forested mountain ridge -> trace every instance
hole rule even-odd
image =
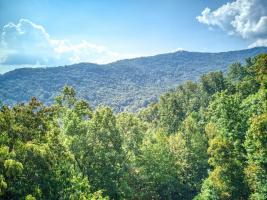
[[[248,59],[243,64],[235,63],[229,66],[229,71],[224,74],[218,71],[207,73],[201,76],[198,82],[189,81],[162,95],[157,103],[152,104],[138,113],[123,112],[115,115],[109,107],[100,106],[93,110],[86,101],[77,98],[75,90],[71,87],[66,86],[51,106],[45,106],[35,98],[24,104],[19,104],[12,107],[4,105],[0,108],[0,198],[8,200],[19,199],[34,200],[73,199],[118,199],[201,200],[247,200],[267,200],[267,194],[267,54],[261,54],[254,58]]]
[[[124,110],[135,111],[142,107],[146,106],[151,102],[156,101],[159,95],[187,80],[197,80],[201,74],[216,70],[226,71],[228,65],[234,62],[244,62],[246,58],[255,56],[261,53],[267,53],[267,47],[260,47],[245,50],[216,53],[203,53],[182,51],[154,56],[123,60],[104,65],[100,65],[88,63],[82,63],[68,66],[45,68],[30,68],[18,69],[4,74],[0,76],[0,99],[3,103],[7,103],[13,105],[19,102],[27,102],[33,95],[45,103],[51,104],[62,88],[66,85],[72,86],[76,89],[78,96],[88,100],[93,107],[101,104],[111,106],[117,113]]]

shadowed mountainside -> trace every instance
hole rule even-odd
[[[12,105],[18,102],[28,101],[33,96],[48,104],[52,103],[55,97],[64,85],[69,85],[75,88],[79,96],[88,100],[92,106],[102,104],[111,106],[117,112],[126,110],[135,111],[142,107],[146,106],[150,101],[155,101],[160,94],[170,89],[187,80],[197,80],[201,75],[210,71],[220,70],[226,72],[228,65],[234,62],[244,62],[246,58],[255,56],[261,53],[267,53],[267,47],[259,47],[250,49],[235,51],[215,53],[205,53],[181,51],[153,56],[122,60],[108,64],[100,65],[89,63],[82,63],[66,66],[43,68],[23,68],[8,72],[0,76],[0,100],[4,103]]]

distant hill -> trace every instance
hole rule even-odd
[[[72,85],[77,91],[79,96],[88,100],[92,106],[102,104],[111,106],[116,111],[121,111],[125,110],[136,111],[138,108],[146,106],[149,102],[156,100],[159,95],[165,91],[175,87],[182,82],[189,80],[197,80],[201,74],[211,71],[218,70],[226,71],[229,64],[236,62],[244,62],[246,58],[255,56],[261,53],[267,53],[267,47],[259,47],[250,49],[235,51],[215,53],[207,53],[180,51],[172,53],[162,54],[154,56],[129,59],[119,61],[104,65],[100,65],[89,63],[82,63],[66,66],[43,68],[27,68],[17,69],[6,73],[0,76],[0,100],[4,103],[12,105],[18,102],[28,101],[30,97],[34,96],[48,104],[53,102],[55,96],[57,95],[64,85]]]

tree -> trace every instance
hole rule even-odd
[[[178,87],[175,91],[167,93],[161,97],[158,106],[159,118],[158,122],[159,126],[165,130],[167,134],[172,134],[177,132],[181,126],[182,123],[186,116],[192,112],[198,112],[202,106],[207,106],[208,99],[205,93],[201,89],[198,84],[189,81],[182,85]]]
[[[200,196],[203,199],[205,195],[210,194],[217,196],[221,199],[238,199],[247,198],[247,187],[244,178],[243,170],[245,163],[245,151],[243,145],[246,129],[246,119],[240,111],[240,100],[238,96],[234,95],[228,95],[224,92],[215,95],[215,99],[210,105],[208,115],[210,122],[207,126],[206,130],[209,140],[209,144],[208,153],[210,157],[209,162],[212,168],[208,178],[203,186],[202,193]],[[212,191],[214,192],[207,192]]]
[[[263,114],[252,118],[250,127],[246,136],[245,147],[247,152],[248,164],[245,170],[246,175],[249,185],[251,192],[250,199],[255,199],[262,200],[267,198],[267,158],[267,117],[266,112]]]
[[[78,171],[75,171],[72,158],[60,137],[60,133],[59,128],[53,119],[55,112],[54,108],[44,106],[34,98],[27,104],[21,104],[11,108],[4,106],[0,112],[0,128],[1,132],[0,147],[0,178],[1,198],[6,199],[69,199],[86,198],[93,195],[90,192],[90,187],[87,180],[83,179]]]
[[[247,75],[247,71],[246,68],[241,65],[241,63],[234,63],[229,66],[228,75],[228,77],[231,81],[235,82],[240,81]]]
[[[227,84],[225,78],[224,79],[223,74],[220,70],[219,72],[211,72],[207,74],[204,74],[201,78],[201,84],[203,91],[205,91],[208,95],[212,96],[211,95],[224,90],[227,88]]]
[[[207,138],[204,131],[203,126],[203,122],[199,113],[193,112],[184,120],[181,129],[181,131],[174,135],[169,138],[170,147],[175,157],[176,162],[180,169],[179,176],[182,177],[184,188],[183,195],[182,199],[191,199],[199,193],[203,181],[207,176],[208,169]]]
[[[136,156],[140,155],[140,148],[142,144],[145,133],[147,129],[147,124],[143,122],[139,119],[133,114],[124,112],[124,113],[119,114],[117,117],[117,123],[119,130],[121,134],[123,143],[122,146],[127,155],[127,160],[134,160]]]
[[[180,194],[183,189],[182,188],[181,182],[177,172],[179,171],[175,162],[175,158],[169,146],[168,135],[158,132],[149,136],[144,142],[141,148],[142,153],[141,154],[137,161],[138,167],[138,174],[140,177],[140,189],[137,194],[138,199],[178,199],[181,197]]]
[[[108,194],[112,198],[119,198],[122,192],[121,189],[121,185],[123,181],[124,171],[123,161],[125,158],[122,147],[122,138],[116,124],[116,119],[112,112],[110,108],[104,107],[99,107],[95,112],[92,118],[88,123],[88,131],[86,136],[86,140],[84,146],[84,152],[82,156],[82,162],[85,167],[85,172],[91,183],[94,192],[103,188],[104,194]]]

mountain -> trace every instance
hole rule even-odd
[[[81,63],[72,65],[46,68],[23,68],[14,70],[6,73],[0,76],[0,100],[4,103],[12,105],[18,102],[28,101],[33,95],[47,104],[51,104],[64,85],[70,85],[75,88],[79,96],[88,100],[93,107],[100,104],[111,106],[117,112],[125,110],[135,111],[153,101],[155,101],[160,94],[170,89],[187,80],[197,80],[202,74],[210,71],[219,70],[226,71],[228,66],[234,62],[244,62],[246,58],[255,56],[261,53],[267,53],[267,47],[258,47],[255,48],[237,51],[214,53],[208,53],[181,51],[153,56],[122,60],[104,65],[100,65],[91,63]]]

